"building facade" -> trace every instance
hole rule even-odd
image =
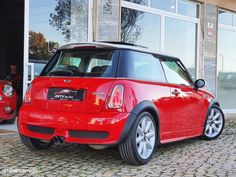
[[[32,60],[48,60],[53,52],[55,46],[73,42],[90,41],[119,41],[131,43],[147,47],[156,52],[166,53],[170,55],[179,57],[187,67],[194,79],[199,78],[204,78],[207,83],[207,89],[217,96],[226,112],[236,112],[236,56],[234,55],[236,48],[236,2],[233,0],[201,0],[197,1],[183,0],[39,0],[25,0],[25,15],[24,72],[24,90],[30,81],[28,75],[35,75]]]

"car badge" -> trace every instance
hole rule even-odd
[[[69,83],[73,80],[64,80],[64,83]]]

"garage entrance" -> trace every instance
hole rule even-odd
[[[21,97],[22,93],[22,89],[23,85],[22,81],[23,77],[23,65],[24,37],[24,0],[13,0],[9,1],[0,1],[0,22],[1,26],[0,31],[0,79],[6,79],[7,75],[11,74],[10,73],[10,67],[11,65],[15,65],[17,69],[17,72],[21,79],[20,78],[20,82],[19,91]]]

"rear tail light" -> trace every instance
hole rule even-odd
[[[116,85],[113,90],[109,101],[108,103],[108,107],[113,109],[117,109],[122,107],[123,106],[124,96],[124,86],[119,84],[120,85]]]
[[[24,97],[24,103],[30,103],[31,101],[31,88],[32,90],[31,86],[32,85],[30,85],[27,90]]]

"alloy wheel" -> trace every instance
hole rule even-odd
[[[205,136],[210,137],[208,138],[213,138],[217,136],[221,131],[223,127],[223,117],[221,113],[218,109],[214,108],[213,108],[210,110],[210,114],[208,115],[205,131]]]
[[[155,140],[156,136],[154,124],[152,120],[148,117],[143,117],[138,124],[136,132],[136,145],[137,151],[139,155],[142,159],[148,159],[151,155],[153,151],[155,144]]]

